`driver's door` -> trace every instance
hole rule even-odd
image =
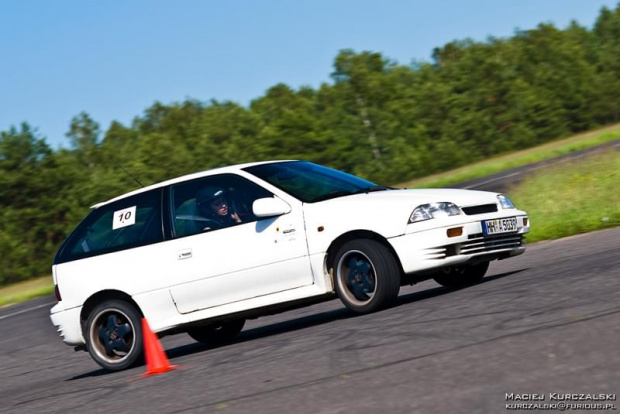
[[[265,189],[243,177],[233,174],[222,174],[171,186],[170,197],[174,239],[169,244],[173,247],[171,251],[169,278],[171,294],[179,312],[186,313],[309,285],[313,283],[307,248],[301,204],[295,205],[295,200],[287,200],[293,204],[289,213],[276,217],[259,219],[252,214],[252,204],[255,199],[275,196]],[[195,205],[195,194],[206,186],[216,186],[223,189],[231,207],[240,219],[241,223],[219,227],[207,217],[202,217]]]

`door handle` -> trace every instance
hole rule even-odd
[[[191,258],[192,256],[192,250],[190,249],[182,249],[184,250],[179,250],[177,256],[178,260],[182,260],[184,259]]]

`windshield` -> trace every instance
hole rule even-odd
[[[334,169],[303,161],[291,161],[276,163],[264,164],[245,168],[244,170],[256,176],[293,196],[301,201],[310,203],[348,195],[388,189],[363,179]]]

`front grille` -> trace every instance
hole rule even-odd
[[[492,253],[500,250],[517,248],[523,246],[523,235],[514,233],[490,236],[485,237],[481,234],[470,235],[467,241],[460,243],[451,244],[434,248],[427,249],[425,257],[432,260],[438,260],[457,255],[466,255],[484,253]]]
[[[502,235],[481,237],[461,243],[460,250],[460,254],[470,254],[486,252],[492,252],[496,250],[506,249],[520,247],[523,243],[523,235],[519,234],[506,234]]]
[[[496,204],[484,204],[482,205],[478,205],[474,206],[464,207],[461,208],[463,212],[467,215],[474,215],[487,213],[496,212],[498,211],[497,206]]]

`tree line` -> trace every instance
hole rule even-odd
[[[186,101],[170,104],[154,103],[128,125],[113,121],[105,131],[85,112],[72,119],[68,133],[71,148],[52,150],[40,134],[27,123],[0,133],[0,196],[3,208],[0,214],[0,285],[48,274],[53,255],[66,236],[87,213],[91,205],[136,188],[136,179],[145,185],[195,171],[237,163],[273,159],[303,159],[332,166],[383,184],[392,184],[471,163],[502,152],[525,148],[596,126],[620,121],[620,4],[614,9],[603,8],[591,30],[573,22],[563,30],[545,23],[532,30],[517,31],[511,38],[490,38],[482,42],[467,40],[454,41],[433,50],[432,61],[401,65],[373,52],[344,50],[335,57],[332,81],[317,88],[303,87],[295,90],[284,84],[275,85],[245,107],[230,101]]]

